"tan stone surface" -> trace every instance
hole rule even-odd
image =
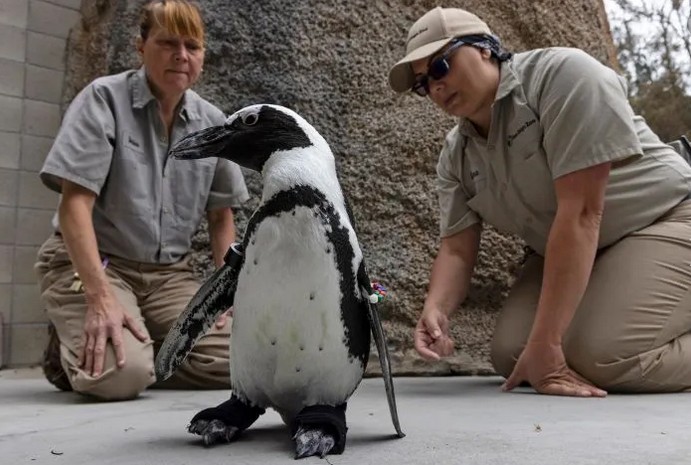
[[[371,276],[391,289],[393,298],[384,313],[397,373],[488,373],[488,344],[496,315],[522,255],[522,245],[514,238],[501,236],[490,230],[483,235],[483,247],[469,299],[453,319],[457,350],[456,357],[434,366],[421,363],[412,353],[412,330],[423,301],[431,262],[438,246],[436,197],[434,191],[435,163],[445,133],[454,123],[424,100],[409,95],[397,96],[387,87],[387,69],[400,57],[408,26],[438,2],[403,0],[242,0],[203,0],[199,2],[205,10],[209,39],[205,76],[196,90],[229,113],[251,103],[279,103],[293,108],[314,124],[332,145],[345,191],[350,197]],[[510,49],[517,51],[546,46],[579,46],[605,62],[613,63],[613,48],[601,0],[470,0],[446,2],[444,6],[463,6],[484,18]],[[139,1],[113,0],[84,0],[82,8],[86,18],[71,34],[65,102],[88,81],[103,73],[117,72],[136,64],[133,42]],[[238,217],[241,232],[256,202],[256,197]],[[198,258],[200,272],[205,274],[210,262],[203,252]],[[256,175],[247,175],[255,195],[261,188]],[[203,230],[197,235],[196,249],[207,246]]]

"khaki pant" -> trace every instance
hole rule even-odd
[[[567,362],[573,369],[598,386],[612,392],[660,392],[691,391],[691,201],[685,201],[654,224],[628,236],[598,254],[585,294],[564,339],[564,351]],[[522,273],[513,287],[498,320],[491,347],[491,355],[496,371],[505,377],[509,375],[526,341],[534,319],[542,280],[543,258],[533,254],[525,263]]]
[[[147,387],[155,383],[154,358],[168,331],[199,287],[199,282],[195,279],[188,259],[169,265],[146,264],[111,257],[106,273],[116,297],[147,333],[152,342],[142,343],[133,336],[129,330],[123,329],[127,365],[120,369],[116,367],[114,350],[109,343],[103,374],[93,377],[78,367],[83,334],[86,305],[84,294],[70,290],[74,277],[74,270],[61,237],[53,234],[40,248],[35,269],[39,277],[42,301],[59,337],[61,362],[74,390],[104,400],[120,400],[134,398]],[[220,389],[229,387],[229,335],[230,318],[222,330],[214,328],[202,337],[171,378],[152,387],[182,389]]]

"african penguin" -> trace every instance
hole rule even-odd
[[[200,411],[192,420],[188,431],[202,436],[205,444],[232,439],[249,426],[269,407],[276,410],[291,429],[296,447],[296,458],[342,452],[345,446],[346,434],[345,408],[347,401],[361,381],[369,356],[371,330],[374,335],[382,367],[391,414],[398,436],[403,437],[398,420],[385,340],[376,307],[369,299],[372,292],[349,206],[338,181],[334,157],[327,142],[312,126],[295,112],[284,107],[264,104],[246,107],[230,116],[223,125],[202,130],[181,140],[169,153],[173,158],[187,160],[214,156],[228,159],[262,174],[263,188],[261,203],[250,219],[242,244],[234,244],[226,256],[226,263],[205,282],[169,333],[156,359],[157,377],[164,380],[171,374],[219,314],[232,305],[234,310],[230,344],[231,399],[216,407]]]

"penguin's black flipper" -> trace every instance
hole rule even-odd
[[[393,382],[390,365],[390,360],[385,335],[376,305],[370,302],[369,297],[372,293],[371,283],[366,270],[363,259],[358,270],[358,282],[362,293],[368,307],[368,316],[373,336],[377,349],[387,396],[392,421],[398,437],[402,438],[406,436],[401,429],[398,416]]]
[[[156,357],[155,366],[156,380],[161,381],[170,377],[184,360],[194,345],[209,329],[214,323],[220,314],[229,309],[233,304],[240,269],[244,258],[241,244],[233,243],[224,257],[225,264],[214,272],[205,282],[190,301],[168,333]]]

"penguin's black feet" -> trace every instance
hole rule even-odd
[[[224,442],[230,442],[239,435],[240,429],[234,426],[227,425],[220,420],[213,420],[209,421],[205,420],[198,420],[191,423],[188,427],[188,432],[201,436],[205,446],[210,446],[217,443]]]
[[[318,428],[312,429],[306,429],[300,426],[293,437],[295,443],[296,451],[295,458],[298,459],[318,454],[321,459],[331,452],[335,444],[335,440],[332,435]]]
[[[219,442],[230,442],[253,423],[265,410],[261,408],[252,406],[242,401],[233,394],[229,400],[215,407],[205,409],[195,415],[188,426],[188,432],[201,436],[205,446],[209,446]]]
[[[328,454],[341,454],[345,448],[347,427],[345,417],[346,403],[338,406],[319,405],[306,407],[297,415],[292,425],[293,438],[296,448],[295,459],[318,455],[323,458]]]

